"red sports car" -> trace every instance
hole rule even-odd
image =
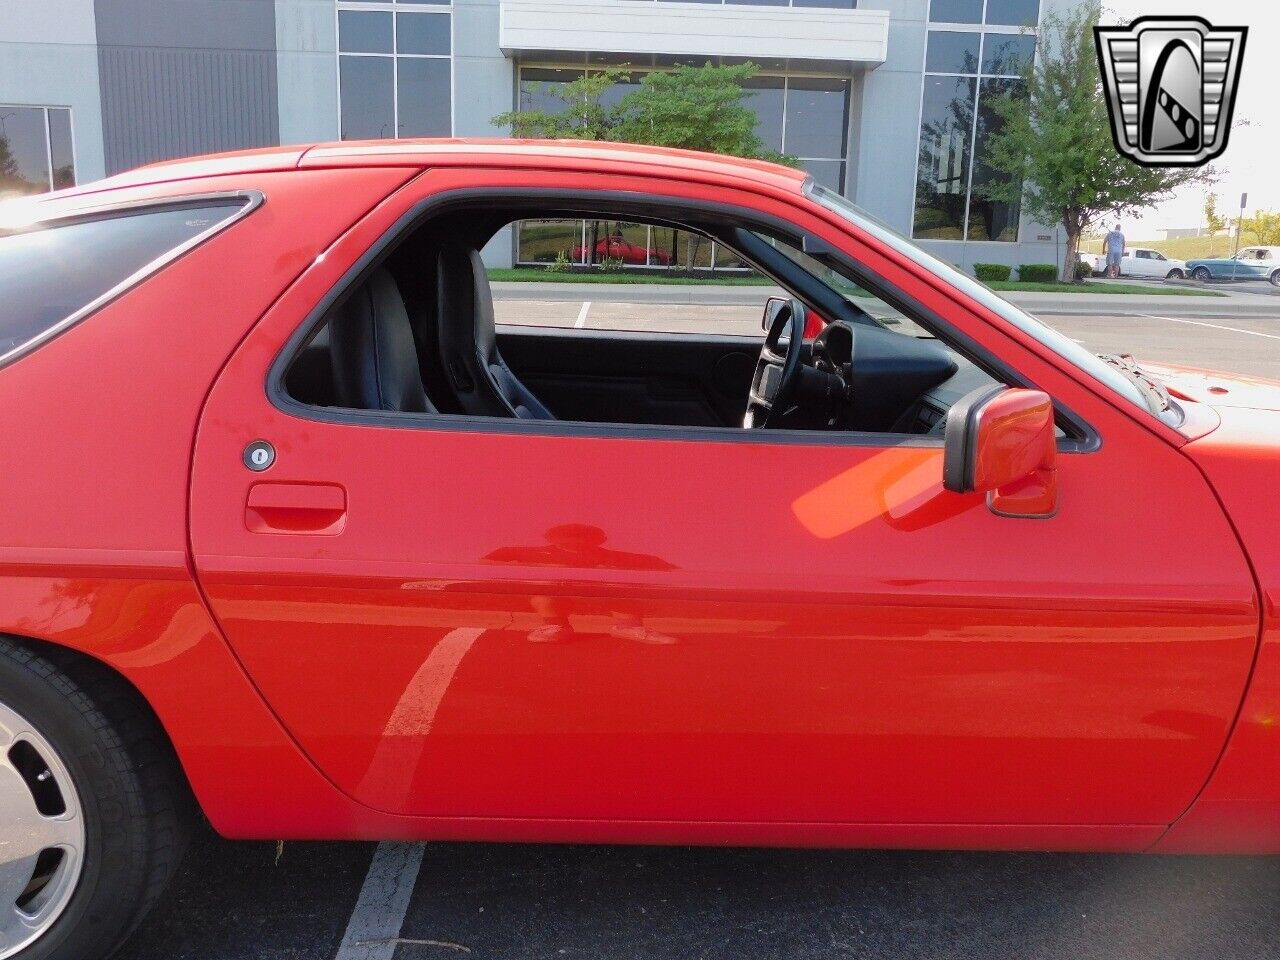
[[[1096,357],[787,168],[681,152],[613,145],[404,141],[283,148],[160,165],[0,210],[0,503],[0,957],[90,959],[108,955],[147,910],[174,868],[197,809],[226,837],[441,839],[1153,851],[1280,851],[1280,507],[1280,384]],[[498,327],[479,249],[509,222],[582,216],[675,226],[720,243],[783,287],[761,338]],[[827,321],[815,339],[802,336],[810,312]]]
[[[594,257],[587,256],[592,248],[581,245],[573,247],[572,256],[575,262],[591,261],[600,262],[606,259],[619,260],[628,265],[651,265],[670,266],[673,258],[669,252],[629,242],[621,233],[600,238],[594,248]]]

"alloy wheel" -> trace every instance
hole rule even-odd
[[[11,957],[43,936],[62,914],[75,891],[82,869],[86,842],[83,812],[68,770],[47,739],[18,713],[0,702],[0,960]]]

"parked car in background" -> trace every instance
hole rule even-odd
[[[1267,280],[1274,285],[1280,286],[1280,247],[1268,246],[1257,246],[1244,249],[1231,258],[1200,259],[1189,261],[1187,267],[1190,277],[1202,282],[1213,280]]]
[[[1120,276],[1155,279],[1184,279],[1187,275],[1187,264],[1183,261],[1169,258],[1158,251],[1150,248],[1134,248],[1125,252],[1121,261]],[[1105,274],[1107,265],[1105,254],[1100,254],[1093,258],[1094,273],[1100,275]]]
[[[573,258],[576,263],[586,260],[597,262],[607,259],[619,260],[628,265],[644,265],[671,266],[672,258],[670,252],[630,242],[620,232],[600,238],[594,249],[594,258],[587,255],[591,248],[583,245],[576,246],[573,250]]]

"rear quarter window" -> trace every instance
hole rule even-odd
[[[254,197],[236,194],[221,198],[116,209],[7,230],[0,226],[0,367],[37,347],[107,303],[230,223],[254,204]]]

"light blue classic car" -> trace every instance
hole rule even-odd
[[[1189,260],[1185,266],[1193,279],[1203,282],[1211,280],[1269,280],[1273,285],[1280,286],[1280,247],[1259,246],[1242,249],[1235,257],[1227,258]]]

